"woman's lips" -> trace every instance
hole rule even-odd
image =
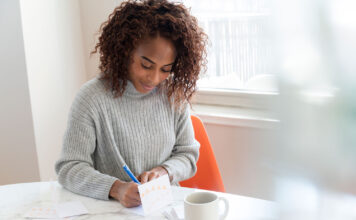
[[[150,86],[146,84],[142,83],[141,84],[144,89],[149,91],[150,90],[154,89],[156,87],[154,86]]]

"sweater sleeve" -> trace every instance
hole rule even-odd
[[[189,178],[195,175],[197,168],[196,164],[198,159],[200,146],[199,142],[195,140],[193,127],[190,116],[189,106],[187,104],[182,111],[176,113],[176,141],[170,158],[163,163],[163,167],[165,167],[170,175],[173,176],[172,183],[177,183],[184,180]]]
[[[56,172],[58,175],[58,181],[67,189],[75,193],[97,199],[108,200],[111,187],[117,178],[101,173],[94,169],[93,155],[96,148],[96,134],[92,108],[86,97],[85,91],[80,91],[74,101],[70,111],[67,128],[63,140],[63,146],[60,159],[56,162],[55,167]]]

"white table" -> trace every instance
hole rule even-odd
[[[137,215],[131,213],[118,202],[113,200],[109,201],[98,200],[82,196],[69,192],[56,182],[34,182],[0,186],[0,220],[11,219],[24,219],[24,214],[33,207],[44,206],[48,206],[57,202],[76,201],[80,201],[85,205],[90,214],[75,217],[72,219],[98,219],[102,220],[111,219],[128,219],[132,220],[147,219],[166,219],[160,211],[149,216],[144,217]],[[273,202],[225,193],[217,193],[218,195],[229,199],[230,209],[227,219],[240,220],[266,220],[277,219],[275,211],[275,205]],[[167,209],[176,206],[182,206],[184,197],[188,194],[200,190],[181,187],[172,187],[174,201]]]

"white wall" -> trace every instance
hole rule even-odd
[[[18,182],[24,182],[39,181],[38,163],[35,144],[35,140],[28,84],[25,55],[23,42],[20,11],[19,0],[2,0],[0,4],[0,49],[1,53],[0,58],[0,158],[0,185]]]
[[[230,193],[255,197],[265,199],[272,199],[273,195],[273,182],[272,178],[273,174],[267,165],[269,161],[265,161],[265,152],[268,150],[265,143],[270,143],[271,134],[272,130],[268,128],[264,128],[233,126],[204,122],[205,126],[215,154],[222,177],[226,191]]]
[[[90,79],[99,73],[99,55],[96,53],[90,56],[90,53],[94,50],[95,45],[98,41],[99,34],[99,30],[102,23],[107,20],[109,15],[113,12],[114,8],[120,4],[121,0],[104,0],[100,1],[94,0],[79,0],[80,4],[81,20],[83,37],[84,49],[84,57],[87,70],[87,78]]]
[[[62,145],[62,139],[66,126],[69,109],[73,99],[78,89],[86,80],[85,62],[83,56],[84,51],[83,46],[80,18],[79,1],[67,0],[20,0],[21,6],[24,40],[27,64],[28,76],[36,142],[41,180],[44,181],[57,178],[54,169],[54,164],[59,157]]]

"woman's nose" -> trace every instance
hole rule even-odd
[[[159,69],[155,70],[157,69],[153,70],[152,70],[148,76],[148,78],[151,84],[156,85],[159,83]]]

